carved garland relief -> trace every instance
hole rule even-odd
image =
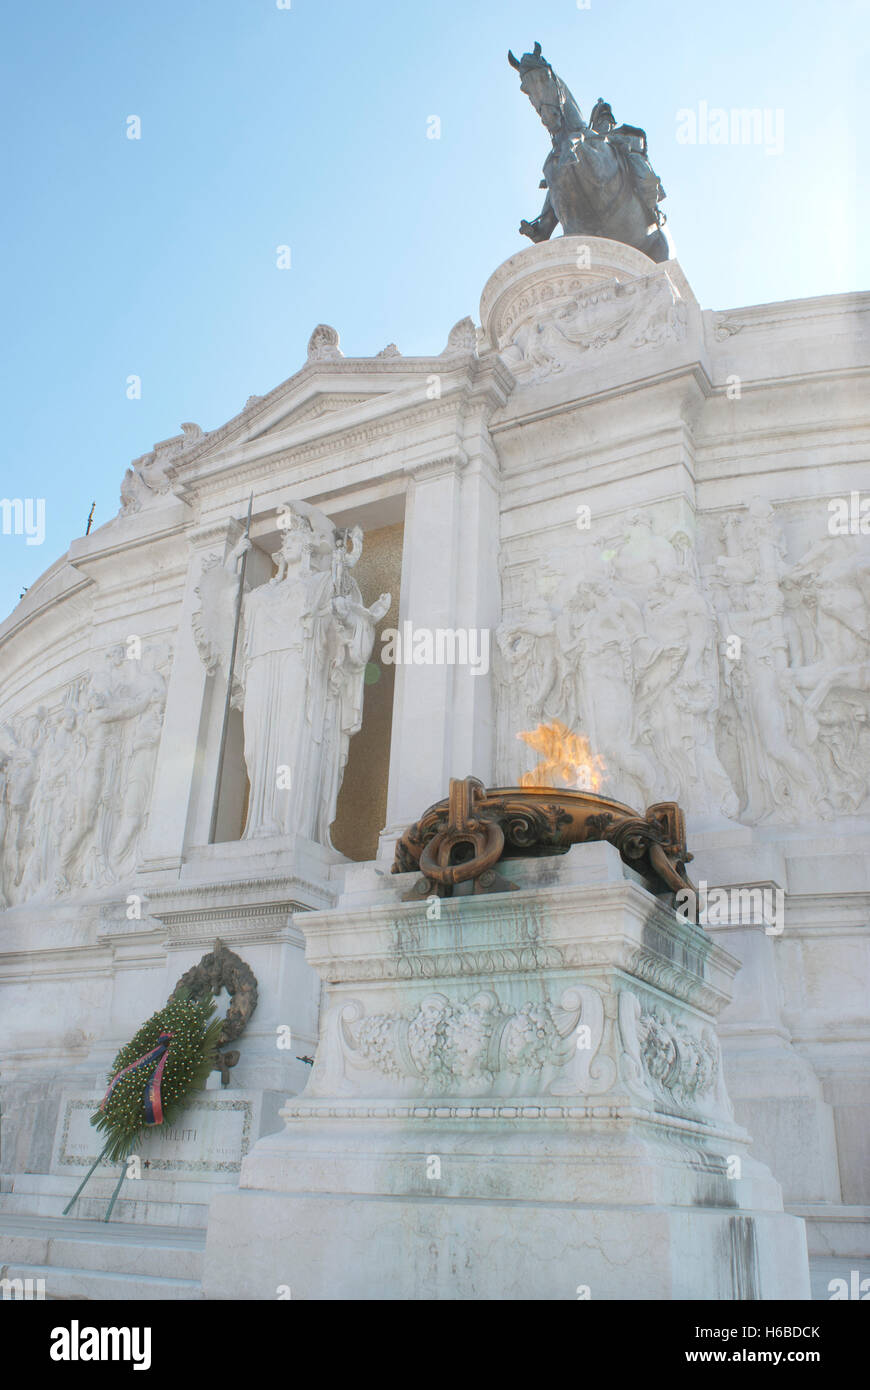
[[[310,1093],[481,1096],[598,1094],[610,1085],[616,1073],[610,1058],[595,1060],[604,1034],[604,1007],[599,992],[583,985],[564,989],[556,1003],[543,999],[516,1006],[504,1002],[489,988],[461,1001],[437,991],[422,997],[413,1013],[367,1014],[360,1000],[346,1000],[334,1006],[327,1021]]]

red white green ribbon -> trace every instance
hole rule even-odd
[[[146,1126],[161,1125],[164,1117],[163,1113],[161,1089],[163,1074],[173,1033],[167,1032],[160,1035],[156,1047],[117,1073],[112,1079],[99,1108],[102,1112],[118,1084],[128,1075],[156,1061],[157,1065],[145,1088],[144,1101]]]

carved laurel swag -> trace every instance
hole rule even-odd
[[[545,999],[528,1000],[520,1006],[502,1002],[494,990],[485,989],[462,1001],[437,991],[423,997],[410,1015],[398,1012],[367,1015],[360,1000],[345,1001],[334,1008],[327,1023],[323,1069],[332,1078],[354,1076],[354,1089],[362,1084],[360,1074],[377,1073],[365,1089],[388,1093],[450,1095],[576,1094],[597,1093],[611,1084],[616,1071],[610,1058],[595,1059],[603,1039],[604,1013],[601,996],[591,988],[580,986],[564,990],[556,1003]],[[579,1046],[577,1030],[581,1020],[584,1026],[583,1046]]]

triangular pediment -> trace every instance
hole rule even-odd
[[[208,432],[191,422],[182,425],[183,434],[156,444],[152,452],[133,462],[126,488],[129,495],[143,478],[148,491],[161,495],[170,490],[181,496],[187,481],[195,474],[249,450],[292,448],[308,440],[364,425],[387,410],[420,403],[421,378],[432,372],[432,363],[441,359],[403,357],[395,350],[385,351],[373,358],[345,358],[335,350],[319,356],[310,352],[307,364],[266,396],[250,396],[240,412],[221,426]],[[140,496],[128,497],[127,509],[139,510],[144,500]],[[455,349],[441,356],[456,356]]]
[[[347,392],[326,390],[317,392],[294,407],[278,419],[273,418],[265,428],[250,435],[251,439],[280,431],[284,431],[306,423],[319,421],[323,417],[368,402],[386,394],[385,392]]]

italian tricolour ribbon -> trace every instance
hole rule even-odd
[[[173,1034],[169,1032],[160,1034],[157,1045],[147,1053],[120,1071],[112,1079],[100,1106],[103,1111],[114,1090],[124,1077],[152,1063],[158,1063],[146,1085],[144,1099],[146,1125],[160,1125],[163,1121],[163,1113],[161,1087],[164,1068]]]

